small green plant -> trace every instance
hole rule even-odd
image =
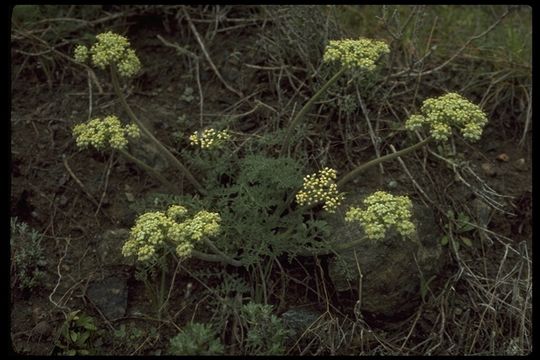
[[[10,218],[11,235],[10,239],[12,266],[12,276],[14,276],[14,283],[22,290],[33,290],[41,285],[45,277],[45,267],[47,263],[41,243],[43,236],[23,222],[19,222],[16,218]]]
[[[83,313],[79,310],[69,312],[60,330],[60,336],[55,345],[62,350],[60,354],[73,356],[78,355],[92,355],[91,344],[97,333],[97,327],[94,318]]]
[[[209,325],[200,323],[190,323],[177,335],[170,339],[169,352],[172,355],[220,355],[224,353],[224,347],[218,338],[216,333]]]
[[[247,334],[243,347],[245,355],[283,355],[285,350],[284,343],[288,333],[284,326],[282,320],[276,317],[272,312],[273,306],[250,302],[242,306],[241,311],[241,320]]]
[[[471,231],[475,230],[475,226],[471,222],[470,217],[466,214],[462,212],[458,212],[456,216],[453,210],[448,210],[446,214],[450,222],[450,223],[446,225],[446,230],[453,232],[451,233],[461,241],[454,243],[459,251],[460,242],[468,247],[472,247],[473,245],[472,241],[469,235]],[[441,245],[446,246],[449,242],[449,237],[446,235],[441,238]]]

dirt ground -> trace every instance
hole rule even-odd
[[[44,72],[34,57],[29,57],[28,65],[22,66],[25,56],[13,52],[12,63],[11,147],[11,193],[10,214],[45,235],[42,244],[46,260],[44,281],[30,292],[11,288],[11,336],[14,349],[17,353],[48,355],[59,352],[55,345],[67,311],[81,309],[96,319],[102,339],[92,344],[103,354],[155,354],[156,349],[165,349],[168,338],[176,332],[175,327],[153,318],[143,284],[135,280],[131,268],[124,266],[103,266],[99,255],[99,238],[109,230],[131,228],[134,218],[133,199],[142,199],[147,194],[165,192],[152,178],[119,156],[76,149],[71,127],[88,118],[90,100],[92,115],[123,111],[105,77],[98,73],[102,92],[80,67],[60,57],[57,64]],[[255,108],[255,97],[272,108],[278,105],[273,95],[264,58],[254,48],[260,23],[237,23],[238,28],[216,32],[207,45],[217,68],[222,70],[224,79],[246,96],[257,92],[253,98],[243,101],[224,86],[199,50],[197,43],[186,27],[181,28],[145,13],[145,18],[129,17],[127,35],[145,67],[128,90],[128,100],[153,129],[157,137],[177,151],[173,133],[182,128],[182,121],[199,122],[198,85],[191,62],[160,41],[158,35],[173,43],[190,38],[188,49],[200,54],[199,74],[204,100],[205,122],[212,122],[212,114],[221,114],[232,107],[237,115]],[[459,143],[470,168],[482,177],[474,186],[503,195],[506,212],[492,212],[488,230],[505,236],[511,244],[527,243],[532,257],[532,186],[531,137],[530,133],[523,146],[517,146],[521,130],[512,114],[490,114],[496,121],[487,128],[481,141],[473,145]],[[113,270],[128,278],[128,315],[111,323],[87,297],[89,283],[107,277]],[[461,192],[454,197],[457,203],[469,201],[471,192],[455,179],[439,178],[438,168],[442,177],[449,173],[445,165],[430,158],[433,180],[443,190]],[[193,307],[186,293],[201,291],[202,286],[185,274],[179,274],[171,308]],[[272,111],[264,107],[245,117],[235,130],[244,133],[254,133],[263,126],[260,120]],[[132,346],[105,339],[122,324],[141,331],[130,336],[141,346]],[[300,288],[291,285],[281,310],[303,302]],[[188,310],[173,317],[176,324],[182,324],[192,316]],[[396,162],[385,165],[386,172],[400,173],[400,164]],[[194,261],[189,265],[195,268],[206,266],[203,262]],[[342,151],[335,162],[347,163]],[[476,249],[465,258],[477,255],[485,249]],[[378,326],[389,333],[392,324]],[[444,286],[445,279],[441,278],[436,286]],[[289,93],[295,90],[290,86],[282,91]],[[488,248],[483,258],[490,261]],[[500,253],[496,252],[494,261],[498,262]],[[242,54],[240,60],[231,54]],[[196,23],[202,29],[205,23]]]

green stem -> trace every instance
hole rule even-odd
[[[288,127],[284,142],[281,151],[282,157],[288,149],[289,145],[290,138],[295,128],[316,100],[318,100],[332,84],[336,82],[341,75],[347,70],[344,66],[325,84],[315,93],[297,114],[291,122]]]
[[[128,104],[124,96],[120,87],[117,73],[115,67],[111,65],[111,77],[114,89],[115,92],[128,115],[141,129],[146,136],[156,145],[163,155],[164,155],[186,176],[188,180],[197,190],[201,194],[206,194],[205,190],[186,167],[157,139],[153,135],[136,116]]]
[[[177,193],[178,191],[171,183],[153,168],[145,163],[139,159],[133,156],[126,151],[122,149],[118,151],[130,161],[134,163],[140,167],[168,188],[168,190],[174,192],[172,193]]]
[[[158,319],[161,319],[161,317],[163,305],[165,293],[166,274],[166,270],[167,266],[164,267],[162,267],[161,272],[160,286],[159,290],[158,309]]]
[[[350,181],[354,179],[361,173],[365,170],[369,168],[385,161],[393,159],[407,154],[417,149],[422,147],[428,143],[433,139],[429,136],[418,143],[394,153],[389,154],[372,160],[359,166],[348,173],[341,178],[337,183],[338,189]]]
[[[210,254],[203,253],[192,249],[191,256],[204,261],[213,262],[220,262],[237,267],[239,267],[243,265],[240,261],[236,260],[233,259],[228,256],[226,256]]]

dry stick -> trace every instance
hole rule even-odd
[[[281,155],[284,155],[288,150],[290,138],[295,128],[316,100],[318,100],[330,86],[336,82],[342,74],[346,71],[347,67],[343,67],[325,84],[313,95],[290,123],[287,129],[286,135],[281,151]]]
[[[240,97],[244,96],[241,92],[233,88],[225,81],[220,73],[214,64],[207,51],[201,39],[199,34],[194,25],[187,11],[183,7],[183,11],[187,21],[199,44],[204,54],[212,69],[215,73],[219,79],[226,88]]]
[[[423,140],[418,143],[394,153],[386,155],[377,159],[372,160],[364,164],[359,166],[345,175],[342,179],[337,182],[337,186],[341,187],[347,183],[355,178],[365,170],[370,167],[378,164],[381,162],[393,159],[397,157],[402,156],[422,147],[431,141],[433,137],[429,136]]]
[[[433,204],[434,203],[424,191],[413,177],[404,162],[401,158],[402,157],[397,158],[405,172],[406,173],[413,184],[428,201]],[[397,152],[394,146],[390,145],[391,150],[395,153]]]
[[[475,36],[469,38],[466,42],[458,51],[442,64],[430,70],[424,72],[416,73],[409,73],[410,69],[407,69],[395,74],[389,76],[392,78],[399,77],[405,75],[414,77],[428,75],[435,72],[440,70],[451,62],[464,51],[471,42],[480,38],[483,37],[490,32],[511,12],[508,8],[503,14],[487,29],[483,32]]]
[[[178,191],[175,186],[171,183],[152,167],[148,165],[142,161],[128,153],[127,151],[123,150],[119,150],[120,153],[129,160],[137,165],[147,172],[157,180],[167,187],[171,191],[176,192]]]
[[[109,163],[106,171],[104,189],[100,198],[99,204],[94,215],[95,216],[96,216],[100,209],[107,191],[110,173],[112,168],[113,162],[114,152],[110,157]]]
[[[198,192],[203,195],[207,194],[205,190],[186,167],[158,140],[153,135],[136,116],[128,104],[120,88],[120,87],[115,67],[111,66],[111,76],[114,89],[128,115],[141,129],[146,136],[157,146],[161,153],[167,157],[187,178],[190,183],[196,188]]]
[[[380,150],[379,146],[380,144],[377,140],[376,142],[375,134],[371,125],[371,121],[370,121],[368,113],[364,103],[361,97],[359,92],[358,87],[356,87],[356,91],[358,100],[360,104],[362,111],[365,117],[366,121],[368,125],[369,134],[375,150],[376,156],[378,158],[380,158]],[[379,163],[380,171],[381,175],[384,175],[384,169],[382,163]]]
[[[52,298],[53,295],[56,291],[60,284],[62,279],[62,275],[60,270],[61,264],[64,258],[66,257],[69,245],[70,245],[70,239],[68,238],[67,242],[66,240],[66,245],[63,256],[60,259],[57,266],[58,281],[53,290],[49,295],[49,301],[54,305],[59,308],[70,311],[72,310],[68,307],[55,302]]]
[[[83,183],[78,179],[69,166],[67,162],[67,160],[65,154],[62,155],[63,158],[63,162],[65,167],[71,176],[85,193],[92,202],[99,208],[99,204],[95,198],[89,193]]]
[[[528,103],[526,116],[526,120],[522,136],[519,142],[520,147],[521,145],[522,147],[524,143],[529,129],[530,122],[532,118],[532,103],[531,98],[532,100],[532,94],[530,95],[526,90],[525,92],[527,99]],[[532,92],[532,87],[531,89],[531,94]]]
[[[87,65],[82,63],[77,62],[75,59],[55,49],[45,41],[29,32],[25,32],[15,29],[15,33],[20,33],[24,37],[31,38],[38,41],[45,46],[49,48],[53,52],[63,58],[73,63],[83,67],[89,71],[90,71],[92,79],[95,83],[98,88],[100,94],[102,94],[103,90],[98,81],[93,70]]]
[[[179,269],[180,265],[180,260],[177,260],[177,265],[173,274],[169,289],[167,296],[167,297],[163,302],[161,306],[158,311],[158,314],[161,314],[162,311],[165,306],[168,302],[170,298],[172,291],[174,287],[175,279]]]
[[[185,54],[189,56],[195,60],[196,73],[196,77],[199,94],[200,118],[200,126],[203,127],[203,112],[204,114],[203,108],[204,100],[201,82],[200,81],[200,75],[199,56],[188,50],[183,48],[176,44],[168,42],[164,38],[157,34],[157,38],[166,46],[174,48],[181,54]]]

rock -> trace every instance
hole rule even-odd
[[[294,344],[301,335],[315,322],[321,317],[322,313],[319,312],[313,309],[305,308],[292,308],[283,313],[280,318],[283,322],[285,328],[289,331],[289,335],[287,337],[286,343],[290,344]]]
[[[133,259],[124,257],[121,252],[122,247],[129,236],[129,230],[124,228],[117,229],[111,229],[107,230],[102,234],[96,236],[96,251],[102,266],[127,265],[131,266],[133,263]]]
[[[421,278],[420,270],[424,279],[428,279],[439,272],[441,267],[442,251],[440,243],[441,233],[435,222],[432,209],[424,206],[416,205],[413,211],[413,219],[417,228],[416,235],[411,239],[405,238],[393,230],[387,231],[387,236],[381,240],[371,240],[367,239],[356,246],[340,252],[338,256],[331,259],[329,265],[329,275],[337,291],[346,291],[352,289],[358,289],[359,279],[358,267],[362,274],[362,304],[360,310],[385,316],[394,316],[414,309],[415,301],[420,299],[419,291]],[[359,205],[364,196],[360,195],[347,199],[329,219],[329,223],[334,227],[335,231],[332,235],[335,243],[348,243],[364,237],[364,231],[359,223],[346,223],[343,216],[350,205]]]
[[[128,294],[127,287],[127,279],[119,277],[113,275],[105,278],[101,281],[94,282],[89,285],[87,292],[88,297],[101,311],[106,318],[112,321],[124,316],[127,308],[127,298]]]

